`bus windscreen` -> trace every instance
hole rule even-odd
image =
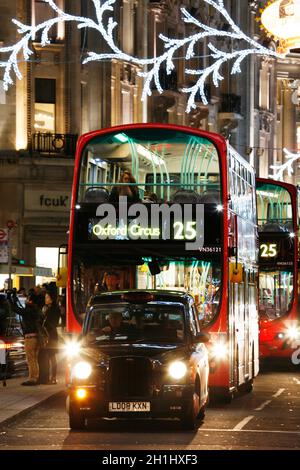
[[[220,159],[215,145],[208,139],[199,135],[174,129],[149,128],[145,129],[125,129],[121,132],[113,131],[97,135],[89,140],[81,155],[74,222],[75,228],[72,251],[72,265],[73,305],[77,318],[83,315],[92,295],[98,292],[109,290],[138,289],[173,289],[192,292],[198,304],[199,319],[205,324],[210,323],[218,314],[220,302],[222,263],[222,226],[223,222]],[[192,247],[187,248],[188,241]]]

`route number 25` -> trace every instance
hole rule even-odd
[[[277,256],[277,245],[275,244],[262,244],[260,247],[261,253],[261,257],[264,258],[273,258]]]

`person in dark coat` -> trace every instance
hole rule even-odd
[[[9,321],[10,311],[9,302],[8,304],[7,298],[5,293],[0,293],[0,335],[5,336],[7,331]]]
[[[25,309],[13,302],[12,307],[13,311],[21,316],[22,320],[22,325],[25,341],[25,349],[27,364],[28,364],[29,374],[28,380],[22,383],[22,385],[30,386],[33,385],[37,385],[39,380],[39,367],[38,356],[40,347],[39,338],[39,324],[41,324],[42,319],[42,315],[38,305],[39,301],[38,297],[33,293],[28,295],[26,300]]]
[[[139,202],[140,200],[138,189],[136,185],[136,181],[130,171],[125,170],[122,175],[120,182],[123,185],[113,187],[109,198],[109,202],[119,202],[119,196],[127,196],[127,203],[132,203]]]
[[[57,365],[56,356],[58,345],[58,338],[57,327],[59,323],[60,315],[60,310],[58,305],[56,301],[56,297],[54,293],[47,291],[45,295],[45,305],[43,309],[44,319],[43,324],[48,333],[49,337],[49,341],[46,349],[48,357],[50,368],[50,374],[49,383],[53,384],[57,384]]]

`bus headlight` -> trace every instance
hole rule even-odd
[[[227,344],[223,342],[219,341],[220,342],[216,342],[212,347],[212,351],[211,349],[212,355],[215,359],[225,359],[227,356],[228,351]]]
[[[296,340],[300,338],[300,331],[297,327],[293,326],[292,326],[287,329],[287,335],[290,340]]]
[[[79,343],[75,341],[71,341],[65,345],[65,351],[68,358],[70,358],[74,357],[79,354],[81,347]]]
[[[87,362],[81,361],[82,362],[78,362],[73,368],[73,375],[78,379],[86,379],[91,375],[92,369],[91,365]]]
[[[184,362],[180,361],[176,361],[172,363],[171,363],[168,369],[169,375],[174,379],[179,379],[183,378],[186,375],[187,371],[187,367]]]

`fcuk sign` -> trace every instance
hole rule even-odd
[[[71,194],[64,191],[31,190],[27,189],[29,190],[25,190],[25,210],[29,211],[58,212],[67,212],[70,210],[71,198]]]

